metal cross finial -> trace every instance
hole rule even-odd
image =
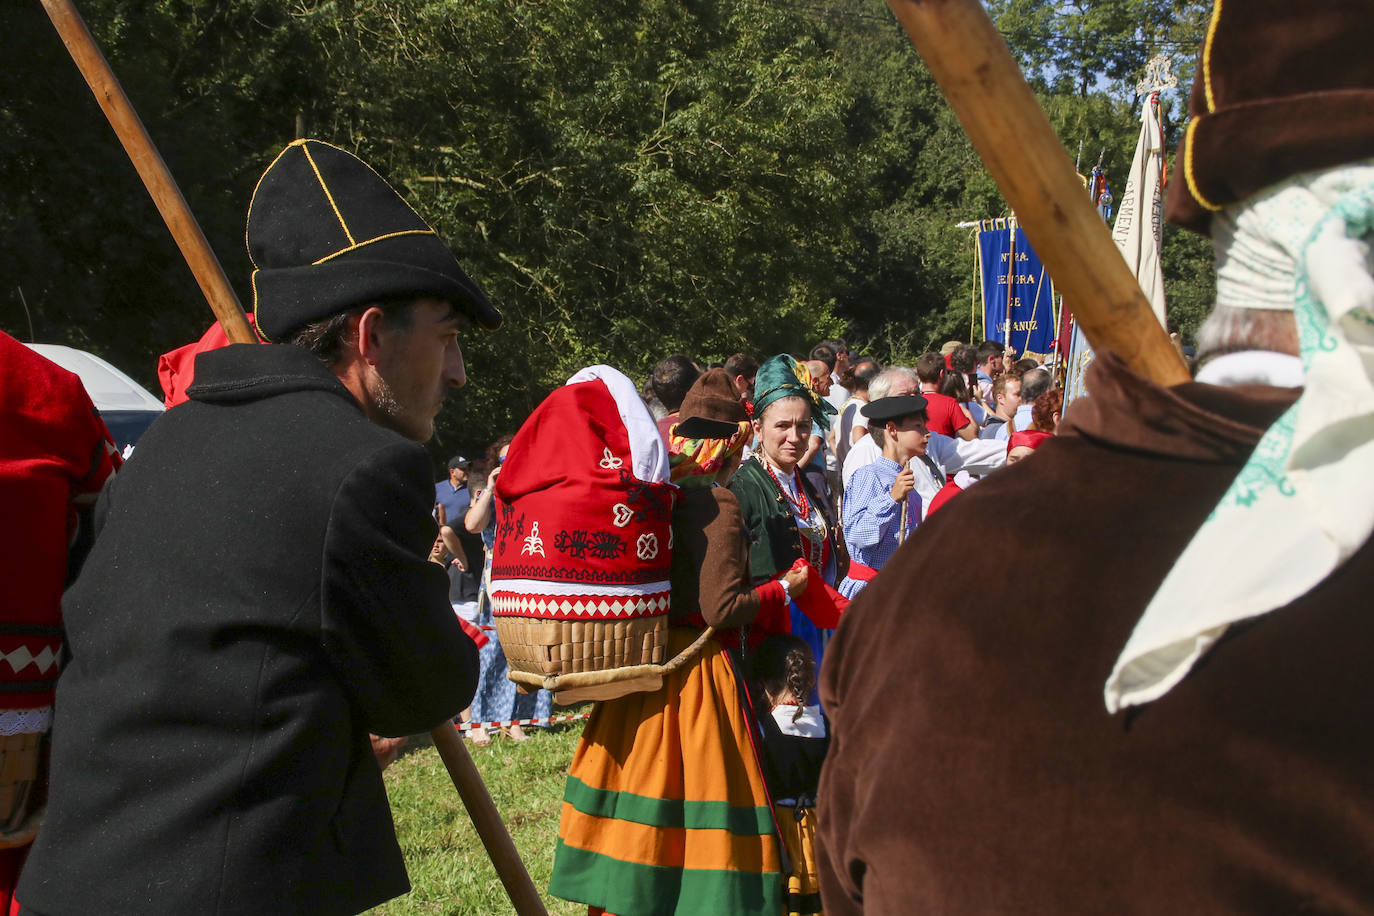
[[[1162,53],[1156,55],[1147,63],[1145,75],[1136,85],[1136,94],[1142,96],[1152,92],[1175,89],[1179,86],[1177,78],[1172,71],[1172,58]]]

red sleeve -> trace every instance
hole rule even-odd
[[[818,627],[824,629],[833,629],[839,625],[840,617],[850,602],[817,576],[796,600],[799,609]]]
[[[955,432],[969,425],[972,421],[961,405],[956,401],[952,401],[950,409],[951,420],[950,425]]]
[[[194,364],[196,357],[202,353],[228,346],[230,342],[220,323],[216,320],[198,340],[163,354],[159,357],[158,376],[164,395],[164,404],[168,409],[187,400],[186,389],[194,382]],[[256,332],[255,314],[250,312],[246,317]]]
[[[74,482],[73,494],[75,501],[82,502],[82,496],[93,498],[98,495],[109,477],[122,466],[123,459],[105,424],[92,407],[93,425],[91,432],[95,439],[90,456],[90,471],[85,477]]]
[[[791,629],[786,590],[782,582],[775,580],[770,580],[754,588],[760,599],[760,605],[757,617],[753,621],[751,638],[772,633],[790,633]]]

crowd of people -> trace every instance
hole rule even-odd
[[[760,426],[737,442],[743,460],[732,488],[742,504],[751,539],[751,576],[760,583],[777,576],[801,559],[846,598],[854,597],[928,513],[1000,466],[1020,460],[1055,432],[1064,401],[1060,379],[1033,359],[1012,360],[1015,354],[996,340],[974,345],[954,340],[917,358],[914,367],[884,366],[870,356],[852,356],[844,339],[827,339],[802,354],[782,354],[764,362],[744,352],[707,366],[681,353],[668,356],[654,366],[640,393],[670,451],[684,402],[709,371],[718,396],[727,391]],[[516,694],[510,681],[489,605],[490,552],[494,537],[494,486],[512,436],[506,434],[474,462],[458,454],[448,463],[448,478],[435,484],[435,516],[442,529],[434,559],[448,568],[454,610],[486,636],[478,696],[462,717],[475,744],[489,744],[487,725],[496,724],[515,741],[525,740],[520,720],[548,720],[550,693]],[[808,642],[818,663],[829,635],[796,610],[789,625]]]
[[[763,449],[768,459],[765,465],[790,480],[794,469],[806,483],[805,491],[788,490],[788,496],[810,499],[823,509],[826,523],[835,527],[843,548],[851,543],[849,518],[843,507],[858,471],[882,459],[887,438],[882,422],[891,415],[891,404],[880,408],[879,424],[871,428],[870,401],[915,396],[907,425],[924,433],[904,450],[903,465],[911,463],[913,496],[906,511],[912,528],[936,506],[997,468],[1020,459],[1056,431],[1064,407],[1063,368],[1041,365],[1035,358],[1020,358],[1002,343],[986,339],[976,345],[955,340],[919,356],[912,366],[883,366],[871,356],[852,356],[842,339],[823,340],[805,354],[789,354],[776,365],[785,372],[794,364],[814,408],[806,421],[798,455],[785,437],[761,435],[746,446],[745,457]],[[644,396],[666,436],[677,416],[681,397],[704,367],[683,354],[674,354],[656,365],[644,388]],[[777,394],[774,390],[758,392],[754,381],[761,365],[756,357],[740,353],[717,365],[724,370],[738,396],[760,417]],[[802,528],[812,528],[808,518],[799,518]],[[862,513],[863,506],[851,506],[851,512]]]
[[[817,674],[845,604],[871,580],[941,498],[945,501],[1051,436],[1060,412],[1051,374],[1033,362],[1002,366],[1007,354],[1000,343],[957,344],[920,356],[914,369],[851,357],[844,340],[825,340],[803,354],[780,354],[761,360],[743,352],[706,367],[679,353],[655,365],[640,395],[651,412],[682,496],[674,510],[669,655],[693,644],[709,626],[714,636],[695,663],[674,673],[660,688],[597,704],[571,765],[551,892],[609,914],[668,912],[690,899],[713,911],[814,913],[822,911],[816,848],[817,788],[831,733],[816,691]],[[1017,414],[1016,391],[1024,384],[1039,386],[1040,421]],[[654,799],[660,813],[648,821],[627,799]],[[737,820],[691,811],[694,805],[723,805]],[[709,830],[730,830],[730,846],[723,851]],[[991,422],[999,406],[1006,419]]]

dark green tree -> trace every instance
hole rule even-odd
[[[254,179],[303,118],[308,133],[356,151],[406,193],[456,250],[509,319],[502,331],[469,340],[472,383],[441,419],[441,449],[472,448],[520,421],[541,395],[581,365],[606,361],[639,378],[661,355],[680,350],[706,360],[741,350],[799,349],[834,329],[835,269],[853,231],[854,149],[845,143],[846,90],[814,24],[770,3],[735,0],[589,2],[585,0],[367,0],[287,3],[275,0],[89,0],[84,11],[242,293],[248,272],[241,225]],[[5,9],[6,18],[26,31],[9,50],[52,85],[47,93],[9,85],[0,114],[18,128],[7,139],[21,162],[4,175],[7,212],[34,227],[33,265],[7,263],[22,281],[43,339],[66,339],[98,350],[150,382],[154,354],[197,337],[210,318],[117,146],[41,16]],[[5,327],[23,328],[6,310]]]

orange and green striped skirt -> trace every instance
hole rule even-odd
[[[574,757],[565,792],[550,894],[621,916],[715,916],[726,913],[778,915],[784,911],[783,879],[777,839],[766,788],[752,748],[733,666],[718,644],[710,640],[696,660],[669,677],[659,691],[634,694],[596,705]],[[689,644],[698,631],[675,629],[669,634],[670,657]]]
[[[820,895],[819,874],[816,856],[816,807],[795,807],[780,804],[776,807],[778,830],[792,863],[792,871],[786,878],[786,890],[785,911],[788,916],[822,916],[823,912]]]

